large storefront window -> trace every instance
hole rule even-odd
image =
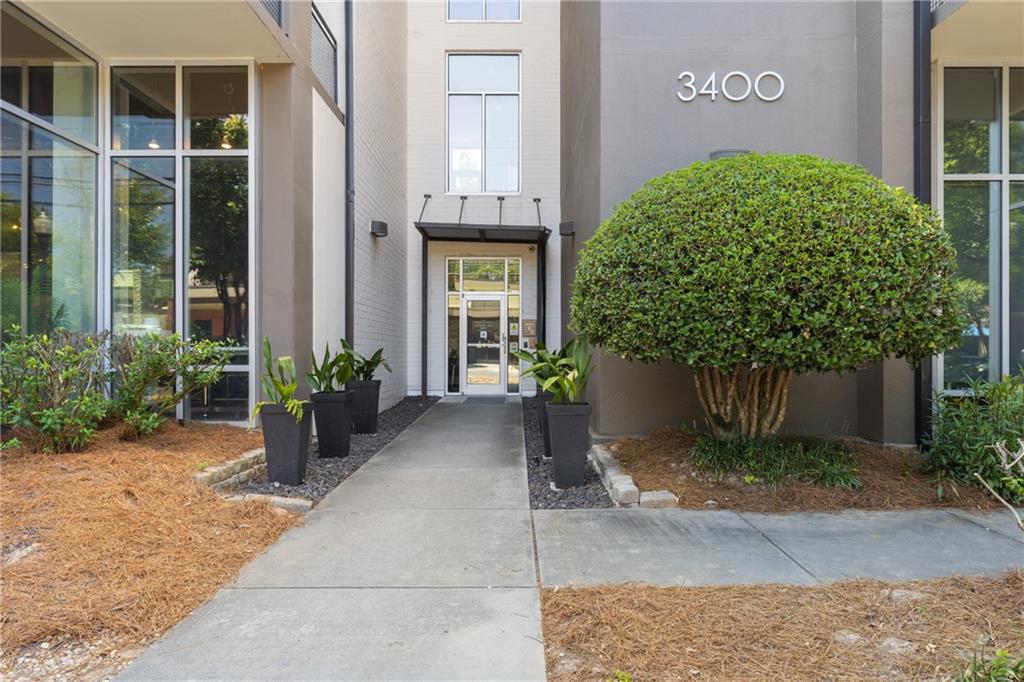
[[[234,350],[224,378],[217,385],[192,395],[184,406],[185,418],[239,420],[248,416],[250,391],[249,342],[250,207],[249,70],[247,66],[192,66],[180,65],[118,66],[111,69],[110,146],[112,175],[113,323],[115,330],[133,333],[157,331],[228,343]],[[180,91],[181,106],[175,105]]]
[[[1024,68],[996,67],[946,67],[943,72],[942,166],[940,172],[941,210],[958,255],[957,287],[969,315],[960,346],[944,354],[941,364],[943,390],[965,390],[975,379],[992,381],[1024,367],[1024,176]]]
[[[92,331],[96,326],[97,197],[96,100],[96,64],[61,38],[4,1],[2,8],[0,52],[0,81],[3,104],[0,161],[0,328],[5,331],[15,324],[31,334],[59,327]]]

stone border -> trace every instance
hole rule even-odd
[[[218,465],[211,466],[194,475],[195,482],[208,487],[219,493],[225,494],[231,491],[240,484],[264,474],[266,470],[266,460],[264,448],[258,448],[243,453],[240,457]],[[263,501],[274,507],[301,514],[308,512],[314,505],[313,500],[299,497],[288,497],[276,495],[248,493],[226,496],[228,501]]]
[[[591,464],[599,474],[614,504],[619,507],[634,508],[651,508],[676,507],[679,499],[672,492],[665,490],[641,492],[630,475],[624,472],[608,446],[602,443],[595,443],[587,454]]]

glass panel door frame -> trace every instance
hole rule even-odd
[[[462,294],[460,305],[460,339],[461,347],[460,367],[461,387],[464,395],[507,395],[507,353],[505,328],[507,328],[507,295],[471,292]],[[468,351],[470,343],[480,342],[468,338],[468,312],[469,304],[475,301],[491,301],[499,303],[499,335],[498,383],[493,385],[485,384],[471,384],[469,380]]]
[[[260,300],[258,271],[259,255],[259,210],[260,202],[257,169],[258,157],[261,146],[260,132],[259,91],[260,86],[254,61],[243,59],[115,59],[99,61],[99,128],[102,147],[100,203],[103,213],[99,238],[100,246],[97,268],[99,299],[96,313],[104,329],[109,329],[113,321],[112,194],[112,166],[114,158],[174,157],[176,181],[174,231],[175,253],[175,330],[185,338],[188,333],[188,229],[187,225],[185,159],[191,157],[245,157],[248,164],[248,345],[248,364],[225,366],[225,373],[248,373],[248,398],[247,413],[251,413],[260,391],[256,357],[260,326],[259,314]],[[194,66],[245,66],[247,75],[248,140],[247,149],[184,149],[185,96],[183,69]],[[112,70],[116,67],[148,67],[174,67],[175,76],[174,149],[114,149],[112,133]],[[185,402],[177,406],[176,419],[185,419]]]
[[[1004,61],[996,59],[983,61],[939,60],[935,62],[934,79],[934,117],[935,141],[933,149],[933,207],[943,218],[945,197],[944,188],[946,181],[976,181],[997,183],[1000,189],[1000,242],[991,246],[997,250],[999,270],[999,301],[998,338],[990,340],[990,344],[998,346],[1000,375],[1005,376],[1010,372],[1009,324],[1010,310],[1009,300],[1010,280],[1009,262],[1010,242],[1010,182],[1024,181],[1024,173],[1010,173],[1009,119],[1010,69],[1024,67],[1024,61]],[[945,141],[944,137],[945,119],[945,72],[947,68],[991,68],[1001,70],[1001,89],[999,119],[1000,131],[1000,173],[945,174]],[[962,395],[968,392],[960,389],[945,390],[944,354],[938,354],[932,358],[933,387],[947,395]]]

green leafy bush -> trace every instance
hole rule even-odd
[[[957,682],[1024,682],[1024,657],[1014,656],[1006,649],[998,649],[993,657],[987,657],[976,654],[970,665],[955,678]]]
[[[326,343],[322,361],[318,361],[315,353],[311,353],[311,363],[312,371],[305,374],[306,382],[314,392],[331,393],[342,390],[343,386],[352,379],[354,372],[353,354],[345,349],[334,355],[330,354],[329,347]]]
[[[110,345],[110,381],[112,393],[111,418],[125,422],[122,438],[131,438],[137,435],[148,435],[155,431],[185,398],[194,391],[213,385],[220,379],[230,356],[229,350],[222,344],[208,340],[183,340],[178,334],[164,335],[154,333],[143,335],[124,335],[114,338]]]
[[[649,181],[614,210],[581,252],[571,299],[572,327],[601,347],[628,360],[651,362],[667,359],[691,367],[711,433],[717,437],[763,437],[777,433],[785,414],[789,382],[794,373],[850,371],[889,355],[916,361],[957,345],[964,318],[951,278],[956,266],[955,253],[937,215],[902,189],[889,187],[862,168],[811,156],[747,154],[693,165]]]
[[[83,449],[107,413],[109,404],[105,394],[104,383],[105,336],[57,330],[49,334],[21,335],[19,329],[13,328],[0,349],[0,423],[12,426],[20,442],[31,450],[53,452],[73,451]]]
[[[592,356],[587,340],[578,336],[569,341],[561,351],[550,353],[539,349],[533,356],[527,352],[515,352],[516,357],[532,363],[525,371],[522,376],[534,376],[538,380],[541,390],[552,394],[554,403],[581,403],[592,369]]]
[[[857,475],[857,461],[853,450],[843,442],[823,438],[751,439],[745,438],[719,439],[700,437],[691,454],[694,468],[717,479],[732,475],[742,476],[748,484],[756,483],[779,484],[789,480],[814,483],[830,487],[860,489],[861,482]]]
[[[1002,441],[1012,449],[1019,438],[1024,438],[1024,375],[1006,377],[998,383],[972,382],[966,395],[958,396],[936,395],[931,438],[925,464],[941,479],[948,479],[959,482],[972,482],[976,472],[999,494],[1014,504],[1024,503],[1024,497],[1019,486],[1007,478],[1000,466],[998,455],[990,446]]]
[[[342,338],[341,343],[344,352],[350,355],[353,365],[353,379],[357,381],[372,381],[378,367],[382,366],[389,372],[393,371],[387,361],[383,356],[384,348],[379,348],[368,358],[358,353],[350,343],[346,340]]]

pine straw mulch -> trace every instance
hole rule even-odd
[[[811,587],[760,585],[662,588],[638,585],[543,590],[542,597],[543,626],[549,677],[552,681],[607,680],[618,671],[630,674],[633,680],[788,680],[946,679],[960,671],[977,651],[990,654],[998,647],[1024,654],[1024,572],[1016,570],[995,578],[954,578],[898,583],[854,581]]]
[[[39,641],[131,637],[137,642],[159,635],[208,598],[296,521],[294,517],[259,502],[231,503],[191,479],[198,469],[236,457],[262,443],[261,435],[230,426],[168,423],[155,435],[132,442],[119,442],[115,428],[99,434],[84,452],[58,455],[6,451],[0,459],[0,536],[3,548],[3,602],[0,647],[7,665],[23,646]]]
[[[863,485],[859,490],[827,487],[811,483],[791,482],[778,486],[745,484],[740,480],[711,480],[693,470],[688,454],[696,441],[696,435],[675,427],[662,427],[644,438],[621,438],[609,446],[624,470],[631,475],[641,491],[669,490],[678,496],[681,508],[706,509],[708,500],[715,500],[717,508],[756,512],[835,511],[846,509],[878,510],[947,507],[983,509],[996,509],[1000,505],[982,490],[969,485],[955,486],[947,485],[944,499],[938,500],[933,476],[923,471],[921,456],[915,450],[887,448],[857,441],[847,441],[855,449],[858,460],[858,475]]]

